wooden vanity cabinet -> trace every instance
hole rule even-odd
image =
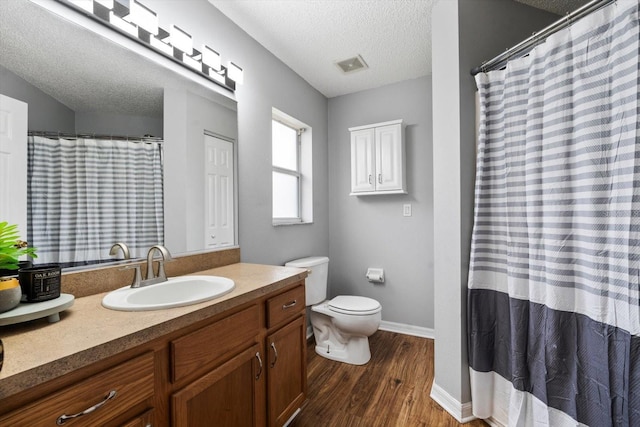
[[[264,394],[262,390],[264,386],[264,369],[258,360],[261,348],[256,344],[248,349],[243,351],[228,361],[172,395],[171,399],[172,415],[172,426],[177,427],[215,426],[226,427],[245,427],[264,425]]]
[[[300,408],[306,397],[306,341],[305,302],[304,285],[299,283],[293,287],[204,327],[172,341],[171,345],[173,381],[179,382],[185,378],[193,378],[195,371],[202,374],[171,395],[172,427],[205,427],[282,426]]]
[[[0,426],[9,426],[50,427],[60,425],[74,427],[123,425],[123,418],[127,420],[124,425],[140,425],[147,427],[143,420],[136,424],[136,418],[141,419],[142,415],[127,415],[133,413],[139,414],[152,408],[152,399],[154,395],[154,355],[151,351],[145,353],[87,378],[29,403],[18,409],[0,417]],[[152,413],[147,418],[152,422]]]
[[[0,426],[54,427],[60,416],[87,412],[81,416],[67,419],[62,425],[71,427],[88,426],[161,427],[206,427],[281,426],[300,408],[306,397],[306,334],[304,281],[299,281],[289,287],[260,296],[254,300],[159,338],[61,377],[43,386],[25,392],[13,398],[6,414],[0,404]],[[85,411],[97,404],[95,411]],[[107,399],[113,390],[116,395]]]
[[[300,285],[288,291],[267,300],[267,323],[269,327],[268,334],[266,338],[267,364],[267,386],[269,427],[282,426],[300,408],[306,397],[307,384],[306,365],[306,333],[304,285]]]

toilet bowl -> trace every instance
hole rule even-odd
[[[370,298],[358,296],[341,295],[329,300],[325,300],[327,289],[327,275],[329,258],[325,257],[309,257],[287,262],[286,266],[308,269],[309,274],[305,282],[306,300],[306,305],[310,307],[310,320],[316,344],[315,350],[320,356],[333,360],[356,365],[364,365],[370,360],[371,356],[368,338],[378,329],[381,319],[381,306],[379,302]]]

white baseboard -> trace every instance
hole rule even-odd
[[[430,328],[422,327],[411,325],[392,322],[386,321],[381,321],[379,328],[381,330],[399,333],[409,335],[432,339],[435,337],[434,329]]]
[[[439,386],[433,381],[430,397],[451,415],[460,423],[467,423],[476,419],[472,412],[472,406],[471,402],[461,403]]]
[[[432,328],[428,328],[405,324],[403,324],[385,321],[381,321],[379,328],[381,330],[421,337],[424,338],[434,339],[434,331]],[[313,336],[313,330],[311,325],[308,325],[306,329],[306,338],[308,339]]]

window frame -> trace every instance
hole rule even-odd
[[[272,175],[274,172],[295,177],[297,180],[297,216],[293,217],[277,217],[273,216],[273,205],[272,208],[272,220],[274,225],[297,224],[303,222],[302,213],[302,183],[303,175],[301,169],[301,156],[302,152],[301,148],[302,138],[302,134],[305,130],[305,128],[298,128],[293,124],[277,117],[272,117],[272,127],[274,121],[295,131],[296,137],[296,170],[295,170],[273,165],[273,157],[272,160]],[[272,135],[272,151],[274,141]]]

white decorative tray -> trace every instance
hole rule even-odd
[[[75,297],[70,294],[61,293],[60,297],[46,301],[34,303],[21,303],[15,308],[0,314],[0,326],[15,324],[46,317],[49,323],[54,323],[60,320],[59,313],[72,306],[74,302]]]

